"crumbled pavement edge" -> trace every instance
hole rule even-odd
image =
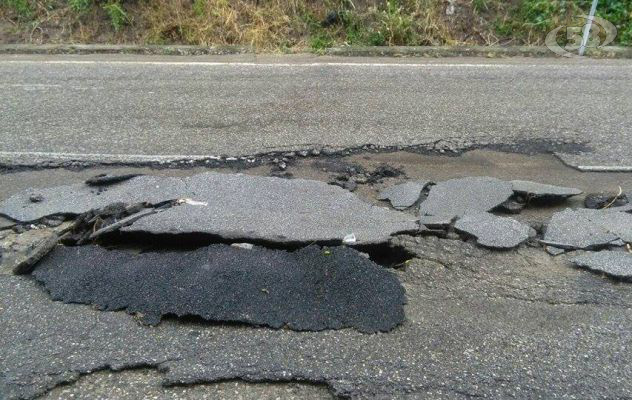
[[[388,145],[366,144],[352,147],[318,146],[311,146],[304,148],[291,148],[248,155],[209,155],[187,156],[165,155],[87,154],[26,153],[18,155],[8,152],[0,151],[0,173],[33,170],[63,168],[78,170],[102,166],[115,167],[147,167],[156,169],[205,167],[214,168],[226,167],[247,168],[267,164],[276,164],[281,169],[294,158],[311,157],[334,157],[365,153],[371,154],[404,151],[421,154],[457,156],[469,151],[484,150],[531,155],[538,154],[553,154],[564,164],[572,168],[578,169],[578,167],[566,163],[560,154],[577,154],[594,150],[587,143],[564,140],[535,139],[506,143],[474,142],[448,138],[410,145]],[[617,171],[614,169],[607,172]]]

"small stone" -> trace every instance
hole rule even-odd
[[[232,243],[231,246],[237,248],[248,250],[252,250],[254,246],[250,243]]]
[[[464,232],[475,237],[478,244],[485,247],[504,249],[508,249],[516,247],[527,240],[532,234],[532,228],[508,217],[501,217],[488,213],[476,213],[468,214],[457,220],[454,226],[457,231]]]
[[[357,240],[354,234],[352,233],[350,233],[343,238],[343,244],[350,245],[355,244]]]
[[[34,203],[38,203],[43,201],[44,199],[42,195],[38,194],[34,194],[29,196],[29,200]]]
[[[303,151],[299,151],[298,154],[302,157],[307,157],[309,155],[308,151],[302,150]]]
[[[59,226],[64,222],[64,218],[60,218],[48,217],[49,218],[44,218],[42,221],[44,224],[50,227],[55,227]]]
[[[316,149],[312,149],[311,152],[312,155],[317,156],[321,154],[320,150]]]
[[[342,187],[352,192],[356,190],[357,188],[357,183],[354,181],[356,180],[347,180],[349,181],[345,181],[342,185]]]
[[[632,280],[632,254],[624,251],[601,251],[599,252],[588,252],[572,259],[573,263],[580,267],[589,269],[595,272],[600,272],[614,278],[628,281]]]
[[[553,256],[557,256],[562,254],[566,252],[566,250],[552,246],[545,246],[545,248],[546,252]]]

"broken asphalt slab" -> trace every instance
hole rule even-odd
[[[404,320],[404,290],[393,273],[367,259],[355,250],[345,247],[322,248],[313,245],[291,252],[254,247],[250,251],[223,244],[214,245],[187,252],[146,252],[138,254],[127,251],[105,249],[99,246],[58,247],[48,256],[41,261],[33,272],[33,276],[45,286],[54,300],[70,303],[91,304],[102,310],[110,311],[125,310],[129,313],[140,314],[144,323],[157,324],[165,315],[196,316],[209,321],[238,322],[282,328],[317,331],[327,329],[353,328],[368,333],[391,330]]]
[[[485,247],[503,249],[510,249],[518,246],[532,236],[535,236],[535,231],[529,226],[521,223],[509,217],[502,217],[487,213],[476,213],[468,214],[457,220],[454,226],[456,230],[474,236],[478,244]]]
[[[378,200],[389,200],[393,208],[401,210],[411,207],[419,200],[422,192],[430,182],[428,181],[410,181],[383,189],[378,196]]]
[[[39,227],[27,230],[19,234],[10,230],[0,232],[0,274],[23,274],[30,273],[38,261],[56,246],[61,235],[69,230],[71,223],[65,222],[55,227]]]
[[[542,242],[547,245],[565,249],[596,249],[611,245],[619,245],[632,242],[632,214],[608,210],[576,209],[565,209],[564,211],[558,212],[553,215],[548,225]]]
[[[518,194],[525,196],[531,199],[548,199],[552,200],[557,199],[561,200],[584,193],[580,190],[575,188],[571,188],[552,185],[529,181],[519,180],[511,180],[512,190]]]
[[[366,335],[351,329],[309,332],[167,320],[154,327],[143,326],[123,312],[102,312],[85,305],[54,302],[38,283],[25,276],[0,276],[0,397],[8,399],[31,399],[63,383],[69,385],[84,375],[100,370],[117,371],[141,367],[155,369],[167,384],[189,385],[235,379],[252,382],[303,381],[326,384],[334,395],[346,398],[562,398],[571,393],[578,398],[610,399],[632,397],[632,351],[632,292],[629,288],[570,267],[538,249],[524,247],[510,253],[490,251],[459,241],[402,236],[399,243],[417,255],[402,271],[395,271],[407,290],[406,322],[387,334]]]
[[[239,174],[223,174],[210,172],[182,178],[141,176],[105,187],[94,187],[82,184],[23,191],[0,203],[0,213],[19,221],[30,221],[57,214],[75,215],[118,202],[127,204],[146,203],[154,205],[178,199],[189,199],[181,204],[153,215],[146,216],[134,222],[122,231],[153,234],[178,234],[197,233],[217,236],[223,239],[257,241],[279,243],[308,243],[317,242],[331,244],[341,243],[346,235],[354,234],[358,244],[382,243],[388,241],[393,234],[416,231],[419,227],[416,221],[408,215],[368,204],[342,188],[311,180],[251,176]],[[33,196],[37,196],[37,201],[32,201]]]
[[[14,220],[24,222],[36,221],[51,215],[67,215],[74,216],[85,213],[94,209],[99,209],[115,203],[135,204],[139,203],[158,204],[167,201],[186,197],[187,190],[184,178],[149,176],[139,176],[120,183],[102,187],[89,185],[84,183],[37,189],[28,189],[14,195],[0,203],[0,213]]]
[[[495,178],[487,177],[464,177],[440,182],[431,188],[428,196],[420,205],[420,216],[428,215],[452,217],[455,216],[459,217],[468,213],[485,212],[490,211],[503,203],[513,195],[512,184]]]
[[[591,270],[598,273],[603,273],[613,278],[628,281],[632,280],[632,254],[625,251],[602,251],[598,252],[587,252],[571,259],[577,266]]]

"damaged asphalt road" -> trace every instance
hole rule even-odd
[[[53,302],[39,285],[25,276],[0,276],[1,307],[0,320],[0,391],[8,398],[31,398],[61,383],[75,381],[80,375],[103,369],[158,368],[166,384],[190,384],[237,379],[248,381],[303,381],[327,384],[334,395],[353,398],[382,397],[403,397],[462,398],[477,397],[554,398],[572,394],[578,398],[622,398],[632,396],[632,384],[628,378],[632,370],[632,329],[632,293],[628,287],[566,265],[558,258],[552,259],[539,249],[525,248],[513,253],[496,253],[457,240],[405,238],[399,241],[418,256],[399,275],[407,291],[406,322],[388,334],[367,335],[352,330],[304,332],[170,320],[153,327],[140,325],[124,312],[100,312],[88,306]]]
[[[77,217],[87,222],[71,234],[88,239],[85,245],[57,247],[36,265],[33,275],[17,275],[3,268],[0,285],[0,398],[85,397],[101,393],[127,400],[155,393],[158,398],[188,397],[180,390],[222,396],[222,385],[235,385],[235,396],[257,400],[263,393],[300,391],[306,399],[327,394],[344,398],[557,398],[623,398],[632,396],[632,387],[627,378],[631,371],[632,294],[627,278],[626,231],[618,231],[618,239],[590,253],[562,247],[555,258],[543,251],[551,246],[542,243],[553,218],[567,209],[582,209],[585,199],[580,192],[599,192],[612,199],[618,186],[628,189],[632,184],[628,175],[576,173],[543,159],[485,153],[498,167],[492,170],[477,157],[438,158],[402,153],[390,160],[386,154],[329,160],[334,164],[357,165],[367,171],[389,164],[403,172],[374,182],[358,180],[353,194],[338,187],[330,193],[346,201],[355,222],[378,208],[396,220],[411,221],[420,228],[408,234],[392,232],[385,241],[351,248],[281,242],[238,240],[208,236],[151,236],[138,243],[133,235],[98,236],[94,242],[88,237],[129,218],[125,204],[93,210]],[[98,190],[86,198],[101,201],[117,193],[119,184],[136,197],[131,181],[165,182],[164,175],[174,174],[176,182],[192,182],[212,175],[239,182],[270,182],[254,176],[274,173],[275,169],[254,168],[245,179],[237,175],[175,171],[103,171],[107,189],[82,183],[97,172],[46,171],[0,175],[12,190],[1,194],[2,206],[25,216],[63,192],[51,186],[72,183]],[[44,240],[72,222],[50,216],[0,229],[0,249],[27,235]],[[288,164],[288,179],[276,179],[272,182],[297,182],[294,190],[319,186],[335,173],[307,161]],[[411,182],[438,182],[408,193],[406,202],[420,205],[396,212],[378,197],[383,189]],[[447,213],[420,217],[419,211],[436,187],[450,181],[449,196],[460,196]],[[177,191],[164,210],[204,207],[213,194]],[[306,217],[302,231],[327,225],[333,213]],[[286,191],[286,214],[295,216],[307,209]],[[628,215],[628,203],[604,210],[588,210],[597,215]],[[453,187],[454,178],[489,171],[494,178],[461,179],[465,191]],[[146,203],[139,210],[156,211],[129,224],[166,213]],[[262,190],[249,204],[272,204]],[[160,177],[133,177],[117,183],[117,175],[133,175],[140,172]],[[490,197],[483,213],[470,206]],[[231,211],[250,202],[243,199],[224,208]],[[435,204],[449,204],[435,189]],[[60,198],[51,202],[55,209],[66,205]],[[599,227],[610,225],[611,217],[602,217]],[[549,173],[546,180],[539,178],[543,164]],[[220,213],[203,217],[231,220]],[[589,261],[578,259],[584,254],[594,254]],[[33,185],[33,175],[46,182]],[[519,205],[509,211],[508,201]]]

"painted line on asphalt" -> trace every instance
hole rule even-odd
[[[136,65],[181,66],[243,66],[248,67],[252,66],[257,67],[314,67],[329,66],[352,67],[384,67],[433,68],[507,68],[519,66],[524,67],[532,67],[541,66],[541,64],[485,64],[463,63],[440,64],[438,63],[370,63],[336,62],[298,63],[269,63],[247,62],[222,62],[188,61],[125,61],[103,60],[44,60],[40,61],[36,60],[0,60],[0,64],[66,64],[89,65]]]
[[[577,166],[576,168],[582,171],[589,172],[632,172],[632,166]]]
[[[131,159],[152,161],[153,160],[171,160],[192,159],[196,160],[211,159],[219,160],[223,157],[212,155],[155,155],[133,154],[120,154],[98,153],[75,153],[53,152],[16,152],[0,151],[0,159],[5,158],[29,158],[65,160],[101,160],[105,159],[110,160]]]

